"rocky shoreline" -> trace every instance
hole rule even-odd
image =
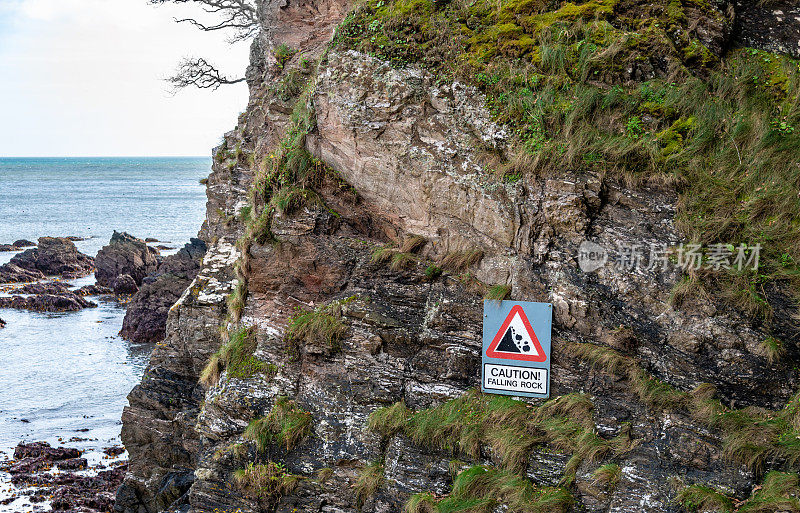
[[[52,447],[48,442],[39,442],[27,443],[21,442],[15,448],[12,459],[0,462],[0,470],[10,474],[10,482],[18,489],[17,493],[0,501],[0,506],[10,505],[22,497],[32,504],[32,511],[46,511],[48,505],[54,511],[70,511],[86,513],[106,513],[112,511],[116,490],[122,481],[127,468],[127,460],[116,460],[107,465],[99,462],[91,466],[80,450],[68,447]],[[108,447],[103,450],[107,458],[113,458],[123,453],[124,449],[117,447]]]
[[[120,334],[124,339],[147,344],[164,339],[168,312],[197,274],[206,250],[205,242],[194,238],[174,254],[163,256],[159,248],[172,249],[153,238],[140,239],[123,232],[114,232],[108,244],[101,249],[95,257],[81,253],[74,244],[75,237],[40,237],[38,243],[22,240],[0,246],[0,251],[18,251],[6,264],[0,266],[0,307],[39,312],[71,312],[99,306],[94,299],[105,295],[127,309]],[[50,508],[55,511],[112,512],[115,494],[127,470],[127,460],[116,460],[125,450],[121,447],[104,448],[105,457],[113,460],[110,466],[97,461],[94,465],[79,449],[67,447],[52,447],[46,442],[20,443],[14,451],[13,458],[0,462],[0,471],[10,476],[2,481],[12,486],[11,496],[0,496],[0,511],[22,497],[29,503],[24,510],[44,511]],[[95,273],[96,283],[81,286],[73,285],[70,281]],[[0,329],[7,323],[0,319]]]
[[[126,314],[120,334],[125,339],[140,343],[160,341],[164,338],[168,311],[198,273],[207,245],[200,239],[194,238],[174,254],[164,257],[157,248],[148,244],[161,242],[151,237],[143,240],[126,233],[115,231],[107,245],[94,257],[79,252],[74,244],[75,237],[41,237],[37,244],[24,240],[0,246],[12,251],[35,245],[13,256],[10,261],[0,267],[0,294],[0,307],[41,312],[65,312],[97,307],[95,303],[84,298],[88,296],[114,296],[122,303],[128,304]],[[66,281],[85,276],[94,272],[97,283],[76,288],[70,286]],[[6,322],[0,321],[1,328]]]

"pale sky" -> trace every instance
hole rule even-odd
[[[215,91],[185,89],[174,95],[163,79],[171,75],[181,58],[187,56],[204,56],[231,77],[244,75],[249,52],[248,43],[227,45],[225,35],[200,32],[186,24],[176,24],[172,18],[196,13],[187,6],[153,6],[145,0],[0,0],[0,156],[207,156],[225,133],[234,128],[238,114],[246,107],[247,89],[245,84],[225,86]]]

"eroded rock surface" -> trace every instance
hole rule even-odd
[[[745,0],[736,0],[737,38],[741,44],[775,52],[788,54],[796,58],[800,58],[800,5],[791,0],[783,0],[763,2],[756,2]]]
[[[135,293],[135,289],[131,291],[130,280],[135,288],[142,284],[144,277],[155,272],[160,262],[159,253],[157,249],[148,246],[144,241],[124,232],[120,233],[115,231],[112,236],[109,243],[100,250],[96,258],[96,277],[98,285],[115,288],[119,278],[127,275],[130,279],[122,278],[123,283],[125,291],[120,292],[127,294]]]
[[[202,259],[206,251],[206,245],[202,240],[194,238],[176,253],[165,258],[156,273],[145,278],[140,289],[128,304],[120,335],[125,339],[137,342],[157,342],[163,340],[166,334],[167,319],[169,310],[173,306],[196,276],[200,268]]]

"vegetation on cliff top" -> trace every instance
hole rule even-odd
[[[572,169],[583,169],[612,174],[629,182],[652,181],[677,185],[680,192],[678,221],[689,239],[698,243],[762,244],[761,269],[708,274],[692,281],[694,294],[714,290],[749,313],[768,319],[772,311],[765,299],[764,284],[772,279],[790,279],[796,290],[800,280],[800,197],[795,193],[800,179],[800,94],[800,65],[792,59],[752,49],[733,50],[721,57],[705,44],[713,44],[714,25],[724,23],[724,14],[705,1],[636,3],[624,0],[591,0],[580,4],[542,0],[454,0],[439,3],[432,0],[365,0],[358,5],[336,32],[339,45],[373,54],[401,67],[412,63],[422,66],[443,82],[460,79],[481,88],[496,120],[511,126],[515,135],[510,159],[492,148],[486,148],[490,164],[505,180]],[[695,25],[704,23],[713,34],[702,40]]]

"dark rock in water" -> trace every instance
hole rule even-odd
[[[0,244],[0,252],[20,251],[24,248],[29,247],[36,246],[36,244],[30,241],[22,239],[23,240],[18,240],[11,244]]]
[[[91,285],[86,285],[73,292],[81,296],[106,295],[113,294],[114,290],[108,287],[103,286],[96,284]]]
[[[0,267],[0,283],[9,283],[34,282],[42,279],[45,277],[43,273],[39,271],[26,269],[10,262],[1,266]]]
[[[32,248],[14,256],[7,265],[14,265],[30,271],[37,271],[46,275],[57,275],[84,276],[91,273],[94,268],[94,259],[78,251],[73,242],[66,238],[40,237],[37,248]],[[2,268],[0,268],[0,275],[2,275]]]
[[[57,468],[61,470],[79,470],[87,468],[88,463],[86,458],[77,457],[59,461],[56,464]]]
[[[49,469],[52,465],[53,461],[47,459],[46,457],[41,456],[39,457],[24,458],[11,465],[7,470],[9,474],[26,474],[37,471]]]
[[[1,317],[0,319],[0,328],[1,328],[5,327],[6,323]]]
[[[114,293],[118,295],[130,295],[134,294],[138,291],[138,287],[133,277],[128,274],[124,274],[117,277],[114,283]]]
[[[71,241],[76,241],[74,242],[80,241],[84,241],[88,239],[88,237],[74,236],[67,236],[66,238]]]
[[[149,237],[144,239],[146,243],[149,243],[160,242],[159,240],[154,238],[149,238]]]
[[[60,294],[48,294],[48,293],[24,297],[18,295],[10,297],[0,297],[0,308],[11,308],[45,312],[53,312],[76,311],[86,308],[96,307],[96,304],[70,292]]]
[[[146,278],[138,292],[129,303],[120,334],[123,338],[136,342],[154,342],[162,340],[165,336],[167,316],[170,308],[180,297],[198,273],[202,258],[206,251],[206,245],[202,240],[194,238],[174,255],[166,257],[155,275]]]
[[[163,251],[164,250],[169,250],[173,249],[172,247],[168,246],[161,244],[163,245],[160,245],[154,246],[158,249]]]
[[[124,447],[114,446],[112,447],[108,447],[103,449],[103,453],[113,457],[113,456],[117,456],[125,451]]]
[[[39,295],[46,294],[57,295],[67,293],[69,292],[69,288],[65,283],[54,281],[50,281],[46,282],[42,282],[30,283],[13,290],[12,294],[26,294]]]
[[[99,285],[116,288],[116,282],[120,276],[127,275],[133,279],[135,285],[140,285],[144,277],[157,271],[160,261],[159,251],[149,246],[142,240],[125,233],[120,233],[115,231],[112,236],[108,245],[104,246],[98,253],[96,259],[96,278]]]
[[[86,513],[103,512],[112,512],[116,493],[127,470],[127,464],[118,465],[112,469],[98,472],[94,475],[84,475],[68,471],[73,470],[81,470],[87,467],[87,460],[79,456],[79,451],[71,448],[53,448],[42,441],[32,444],[20,444],[15,452],[15,458],[19,455],[24,457],[12,465],[10,482],[17,487],[37,487],[26,492],[31,502],[36,503],[50,499],[53,511],[78,511]],[[49,470],[53,463],[63,472],[50,474]]]
[[[62,447],[55,448],[50,446],[47,442],[40,441],[38,442],[26,443],[22,442],[17,445],[14,452],[14,458],[16,459],[45,457],[48,461],[55,461],[76,458],[80,457],[81,453],[78,449]]]

